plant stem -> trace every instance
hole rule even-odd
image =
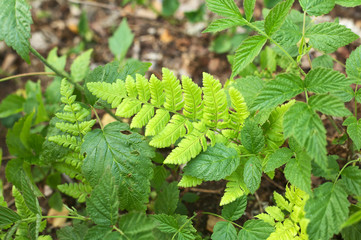
[[[127,239],[130,240],[124,233],[124,232],[115,226],[113,226],[113,229],[118,232]]]
[[[177,234],[179,232],[184,228],[186,224],[190,222],[196,215],[197,217],[197,213],[195,213],[192,217],[187,220],[177,231],[173,236],[171,240],[173,240]]]
[[[92,110],[93,110],[95,115],[102,130],[104,129],[104,128],[98,115],[96,109],[92,106],[91,105]]]
[[[329,55],[332,59],[334,61],[338,63],[343,67],[344,67],[345,69],[346,65],[342,63],[342,62],[335,58],[330,55]]]
[[[31,76],[44,75],[56,75],[55,73],[51,72],[33,72],[31,73],[27,73],[15,75],[8,77],[7,77],[0,79],[0,83],[1,82],[14,79],[18,78]]]
[[[337,176],[334,182],[333,187],[334,187],[338,180],[340,176],[343,171],[349,164],[353,163],[360,162],[361,160],[359,157],[358,159],[347,162],[340,171]]]
[[[220,218],[238,227],[242,229],[243,229],[243,227],[239,225],[238,224],[228,220],[221,216],[217,214],[209,212],[202,212],[202,214],[205,214],[215,216]]]

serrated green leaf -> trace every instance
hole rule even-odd
[[[333,60],[331,56],[329,55],[324,55],[317,57],[312,60],[312,68],[316,68],[320,67],[333,69]]]
[[[85,235],[86,236],[88,229],[89,228],[85,225],[81,224],[74,224],[74,226],[67,226],[63,228],[62,228],[56,232],[57,238],[60,240],[84,240]]]
[[[339,48],[347,45],[359,38],[359,36],[351,31],[350,29],[344,26],[334,22],[326,22],[324,23],[316,24],[307,29],[306,32],[305,37],[309,39],[309,44],[316,49],[322,51],[326,53],[331,53],[335,51]]]
[[[10,94],[3,99],[0,105],[0,118],[5,118],[17,113],[22,112],[24,108],[23,105],[25,103],[25,99],[21,96],[19,96],[15,94]]]
[[[233,221],[235,221],[239,219],[244,213],[247,206],[247,197],[248,196],[244,195],[237,199],[233,202],[223,206],[222,212],[222,216],[228,220]]]
[[[77,57],[73,62],[71,66],[71,75],[72,79],[76,82],[80,82],[81,81],[87,76],[89,69],[90,60],[93,49],[90,49],[88,50]]]
[[[0,1],[0,9],[3,9],[0,13],[0,41],[4,40],[6,44],[14,49],[26,62],[30,64],[29,52],[30,43],[29,45],[29,40],[31,36],[30,30],[30,25],[33,23],[31,15],[30,6],[26,0],[9,0],[5,1]]]
[[[37,214],[41,215],[41,211],[37,197],[35,194],[36,192],[32,185],[32,184],[29,179],[25,174],[26,173],[22,173],[20,177],[21,179],[21,192],[24,199],[24,201],[29,210],[31,211],[35,214]]]
[[[273,80],[267,82],[260,93],[256,98],[251,108],[252,110],[256,110],[269,108],[273,108],[280,104],[284,103],[285,101],[290,99],[294,97],[300,93],[304,91],[304,83],[299,77],[292,74],[280,74]]]
[[[343,229],[342,229],[341,233],[344,240],[358,240],[359,237],[361,233],[361,222],[358,223],[353,225],[352,225]]]
[[[217,19],[211,22],[209,25],[202,33],[213,32],[217,32],[222,31],[229,28],[240,26],[242,26],[246,24],[246,21],[242,18],[224,18],[220,19]]]
[[[318,94],[319,95],[314,95],[309,98],[309,104],[314,110],[319,111],[327,115],[343,117],[344,116],[348,116],[353,114],[345,107],[343,100],[342,102],[339,98],[338,98],[332,95]]]
[[[186,175],[183,175],[181,180],[180,181],[178,185],[180,187],[194,187],[201,184],[203,181],[203,180],[198,178]]]
[[[345,184],[346,191],[351,194],[360,196],[361,194],[361,170],[356,166],[349,166],[342,171],[341,175],[343,180],[344,180]]]
[[[266,47],[265,49],[261,51],[260,58],[260,60],[261,68],[267,70],[271,72],[273,72],[276,70],[277,64],[277,55],[275,51],[271,48],[267,46]]]
[[[336,178],[338,174],[340,169],[339,165],[337,161],[339,158],[339,156],[335,155],[328,155],[327,158],[327,166],[326,168],[322,168],[317,164],[314,162],[312,162],[312,174],[315,176],[319,176],[323,177],[328,180],[334,181]]]
[[[202,89],[188,77],[182,76],[182,85],[183,89],[184,105],[183,114],[187,117],[192,119],[193,120],[202,119],[203,113],[203,104],[201,94],[202,96]]]
[[[242,145],[251,153],[259,153],[264,147],[265,142],[262,129],[253,121],[250,120],[246,121],[244,126],[241,131],[241,137]]]
[[[361,220],[361,210],[359,210],[355,212],[351,215],[350,216],[347,220],[347,221],[344,222],[341,227],[344,228],[354,225],[357,225]]]
[[[181,110],[184,104],[183,100],[181,87],[180,82],[176,77],[173,72],[166,68],[162,68],[163,85],[164,87],[165,93],[165,97],[166,99],[164,104],[164,108],[170,111],[176,111]]]
[[[212,239],[213,240],[233,240],[237,238],[237,232],[235,228],[232,223],[228,222],[220,221],[218,222],[217,222],[213,229],[213,233],[211,237]]]
[[[348,117],[343,124],[347,126],[347,132],[350,137],[352,140],[356,147],[356,149],[360,149],[361,147],[361,119],[360,119],[357,121],[355,117]]]
[[[155,240],[152,230],[155,228],[153,221],[144,213],[136,212],[132,212],[121,216],[119,222],[119,228],[124,234],[120,239],[124,240],[128,239],[145,240]]]
[[[334,8],[335,4],[335,0],[299,0],[300,4],[303,10],[312,16],[318,16],[323,15],[328,13]]]
[[[154,205],[154,209],[156,214],[165,214],[170,215],[174,214],[175,211],[177,207],[179,196],[180,191],[178,189],[177,182],[173,182],[169,184],[159,192],[156,200]]]
[[[261,182],[262,172],[262,166],[259,159],[256,157],[251,157],[246,163],[244,169],[244,181],[247,187],[250,191],[253,194],[259,187]]]
[[[103,130],[96,129],[88,133],[85,137],[81,148],[81,152],[86,154],[82,168],[84,175],[89,182],[91,186],[96,186],[107,168],[110,168],[116,183],[114,184],[119,185],[119,196],[120,208],[129,210],[136,209],[142,210],[146,208],[144,204],[148,202],[148,198],[150,191],[150,181],[152,174],[152,166],[150,158],[154,157],[154,150],[148,146],[148,145],[139,134],[134,133],[127,135],[121,133],[121,131],[129,131],[129,127],[125,124],[118,122],[114,122],[105,126]]]
[[[255,7],[256,1],[257,0],[244,0],[243,2],[244,10],[246,17],[247,20],[250,21],[252,19]]]
[[[241,93],[245,100],[248,107],[252,106],[254,101],[259,93],[261,92],[265,84],[263,80],[260,78],[256,76],[248,76],[244,78],[239,78],[235,80],[235,82],[230,85],[235,88]]]
[[[338,71],[336,71],[331,69],[323,68],[315,68],[310,71],[307,75],[304,81],[305,85],[305,87],[309,91],[317,93],[324,93],[336,91],[344,88],[348,86],[350,83],[343,74]]]
[[[165,0],[163,1],[162,2],[162,15],[168,17],[173,15],[177,10],[179,6],[179,1],[177,0]]]
[[[66,63],[66,55],[59,57],[57,54],[58,48],[56,47],[54,47],[49,53],[47,57],[47,61],[55,67],[56,69],[61,71],[64,70]],[[49,67],[45,66],[45,72],[53,72]]]
[[[232,77],[236,76],[237,74],[251,63],[252,63],[255,58],[260,52],[263,47],[267,41],[267,38],[263,36],[257,35],[255,36],[251,36],[244,40],[236,51],[232,66]]]
[[[243,239],[252,240],[266,240],[274,230],[274,227],[267,223],[262,220],[248,220],[243,226],[243,227],[239,232],[238,236],[238,240],[245,240]]]
[[[209,181],[222,179],[231,174],[238,166],[240,161],[238,152],[235,149],[227,147],[223,143],[218,143],[213,146],[208,147],[206,151],[201,153],[195,158],[188,163],[183,170],[185,175],[189,175],[197,178]]]
[[[242,18],[242,16],[237,6],[234,1],[235,0],[206,0],[207,8],[213,12],[225,17],[238,18]]]
[[[342,223],[347,219],[349,210],[348,207],[350,204],[347,198],[347,194],[343,188],[340,184],[333,184],[329,182],[326,182],[314,190],[314,194],[307,202],[305,206],[306,218],[310,219],[310,223],[308,225],[307,232],[310,239],[330,239],[334,234],[339,232]]]
[[[0,228],[16,222],[16,221],[21,220],[21,218],[17,213],[10,209],[6,207],[0,206]]]
[[[116,30],[113,34],[108,40],[109,47],[111,51],[116,58],[120,60],[124,58],[128,50],[132,43],[134,38],[134,34],[131,31],[127,23],[127,20],[124,18]]]
[[[177,239],[180,240],[187,240],[194,239],[194,234],[196,231],[192,225],[192,222],[188,220],[189,219],[185,216],[176,214],[172,216],[171,216],[164,214],[161,214],[157,215],[153,215],[153,217],[157,223],[157,227],[161,232],[173,234],[173,238],[178,237]]]
[[[166,170],[164,166],[155,166],[153,170],[154,173],[151,182],[152,187],[156,189],[157,190],[159,190],[165,182],[166,179],[169,175],[170,174],[169,171]]]
[[[361,79],[361,47],[358,47],[356,50],[352,51],[349,57],[346,61],[346,72],[348,76],[349,77],[357,79]]]
[[[294,0],[288,0],[278,3],[274,8],[273,7],[265,19],[265,32],[270,36],[271,36],[281,27],[283,23],[293,4]]]
[[[281,166],[285,164],[290,160],[294,153],[288,148],[281,148],[279,149],[278,149],[273,153],[267,157],[267,161],[265,166],[264,168],[264,172],[268,172],[272,171]]]
[[[87,232],[84,238],[88,240],[99,240],[106,239],[113,240],[113,238],[110,238],[110,235],[112,231],[112,228],[109,226],[105,226],[97,225],[92,227],[87,231]]]
[[[335,0],[335,3],[344,7],[354,7],[360,5],[361,5],[361,0]]]

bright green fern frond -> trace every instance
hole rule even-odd
[[[146,125],[149,121],[154,115],[154,106],[146,104],[141,108],[141,109],[134,117],[130,126],[132,128],[140,128]]]
[[[169,111],[162,109],[158,109],[155,115],[148,123],[145,130],[145,136],[153,136],[162,131],[169,121],[170,120],[170,116]]]
[[[183,108],[183,104],[184,104],[183,100],[182,91],[181,87],[180,82],[175,76],[173,72],[166,68],[163,68],[162,70],[163,76],[162,74],[163,80],[163,84],[165,92],[165,96],[166,98],[164,105],[165,109],[169,110],[170,111],[177,111]]]
[[[69,112],[60,112],[55,114],[58,118],[62,120],[71,122],[73,123],[77,121],[82,121],[86,119],[90,114],[90,111],[84,108],[82,108],[82,109],[74,114],[75,113]]]
[[[201,88],[188,77],[183,76],[182,79],[182,83],[184,95],[184,105],[183,114],[187,117],[193,120],[201,119],[203,116],[203,111],[202,92]]]
[[[90,131],[93,126],[96,122],[96,120],[90,120],[88,121],[84,121],[79,124],[78,125],[64,122],[56,123],[56,128],[57,128],[64,132],[67,132],[75,136],[78,136],[79,134],[86,135],[86,133]]]
[[[119,79],[117,81],[113,83],[101,82],[91,82],[87,84],[88,89],[93,93],[96,97],[101,98],[111,104],[113,109],[114,108],[116,107],[121,103],[122,99],[126,96],[126,90],[124,81],[123,81]]]
[[[231,174],[230,176],[226,177],[227,182],[224,195],[223,196],[220,203],[221,206],[224,205],[228,204],[234,201],[238,198],[245,194],[247,195],[249,192],[243,180],[243,169],[242,167],[238,167],[236,171]]]
[[[64,98],[64,100],[70,98],[72,96],[74,89],[73,85],[72,85],[65,79],[64,78],[61,82],[60,93]],[[63,100],[62,98],[62,102],[67,104],[67,103],[63,101]]]
[[[149,84],[147,79],[143,76],[139,74],[136,74],[136,86],[138,94],[138,99],[144,103],[144,102],[148,102],[148,99],[149,101],[151,95],[150,94]]]
[[[81,151],[80,150],[81,142],[77,140],[77,138],[73,136],[67,135],[58,135],[56,136],[50,136],[48,139],[49,141],[54,142],[61,146],[63,146],[67,148],[69,148],[77,152]]]
[[[150,141],[150,145],[158,148],[162,148],[170,146],[170,145],[175,143],[177,140],[185,135],[187,131],[186,126],[189,122],[186,118],[180,115],[174,115],[171,119],[169,124],[157,135]]]
[[[138,94],[136,84],[132,76],[128,75],[125,82],[125,86],[127,91],[128,97],[135,98],[139,95]]]
[[[75,152],[70,152],[70,153],[63,157],[62,161],[78,170],[79,172],[81,171],[81,167],[84,158],[82,154]]]
[[[250,114],[247,107],[246,103],[241,93],[233,87],[232,86],[229,90],[229,94],[231,99],[231,103],[234,110],[235,111],[231,111],[231,124],[232,128],[238,131],[245,120]]]
[[[189,161],[193,158],[197,156],[202,150],[205,151],[207,147],[207,142],[205,136],[205,134],[208,129],[209,128],[206,128],[204,124],[197,124],[195,125],[199,125],[194,127],[193,131],[180,141],[177,148],[174,149],[168,156],[163,163],[168,164],[178,164],[178,165],[187,163]]]
[[[227,100],[226,95],[222,87],[221,83],[217,80],[213,78],[210,74],[203,73],[203,92],[204,96],[203,97],[204,103],[203,118],[208,126],[213,127],[218,127],[222,128],[228,124],[228,115]]]
[[[71,183],[67,184],[62,184],[57,186],[59,190],[67,195],[72,197],[76,199],[81,203],[81,202],[85,202],[87,196],[91,193],[92,189],[90,185],[89,184],[77,183]]]
[[[67,175],[71,178],[74,178],[80,180],[84,180],[84,178],[82,174],[81,173],[81,169],[77,168],[75,168],[70,164],[69,164],[64,161],[65,162],[56,162],[51,165],[58,171]]]
[[[183,188],[190,187],[194,187],[201,184],[204,181],[201,179],[199,179],[195,177],[187,175],[183,175],[182,178],[178,184],[179,187],[185,187]]]
[[[165,96],[163,82],[158,79],[154,74],[152,74],[149,81],[149,85],[151,94],[151,104],[155,106],[155,107],[159,107],[163,105],[165,100]]]
[[[140,111],[142,104],[139,100],[131,98],[126,98],[118,107],[116,111],[115,115],[126,118],[129,118]]]

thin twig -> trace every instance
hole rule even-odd
[[[114,5],[102,3],[89,1],[70,0],[68,0],[68,2],[78,4],[86,5],[96,7],[103,8],[114,11],[119,11],[120,8]]]
[[[262,206],[262,202],[261,202],[259,197],[256,191],[254,194],[256,199],[259,206],[260,213],[263,213],[264,211],[263,207]]]
[[[214,194],[221,194],[222,190],[221,189],[217,190],[206,189],[196,188],[191,188],[188,190],[195,192],[211,193]]]
[[[263,177],[269,182],[278,188],[283,191],[285,191],[285,188],[277,183],[275,182],[271,179],[265,174],[263,174]]]
[[[13,79],[24,77],[34,76],[43,75],[55,75],[55,73],[51,72],[33,72],[31,73],[26,73],[15,75],[8,77],[7,77],[0,79],[0,83],[1,82]]]

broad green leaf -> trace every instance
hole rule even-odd
[[[162,15],[168,17],[173,15],[177,10],[179,6],[179,1],[177,0],[163,0],[162,3]]]
[[[331,69],[323,68],[315,68],[310,71],[307,75],[304,81],[305,85],[305,87],[309,91],[317,93],[324,93],[336,91],[344,88],[348,86],[350,83],[343,74],[338,71],[336,71]]]
[[[7,45],[11,47],[28,63],[30,63],[29,53],[29,49],[30,45],[29,40],[31,36],[30,30],[30,25],[33,23],[31,15],[30,6],[26,0],[5,0],[0,2],[0,23],[0,41],[4,40]]]
[[[329,55],[324,55],[317,57],[312,60],[312,68],[316,68],[320,67],[333,69],[333,60],[331,56]]]
[[[166,214],[170,215],[174,214],[175,210],[176,210],[179,198],[179,194],[180,192],[178,189],[177,182],[172,182],[165,187],[158,193],[157,198],[154,204],[154,209],[156,214]]]
[[[342,229],[341,233],[344,240],[358,240],[358,239],[361,234],[361,222],[357,222],[359,223],[350,226],[343,229]]]
[[[17,213],[10,209],[2,206],[0,206],[0,228],[16,222],[16,221],[21,220],[21,218]]]
[[[342,228],[349,227],[347,226],[358,225],[356,224],[361,223],[360,220],[361,222],[361,210],[357,210],[356,212],[352,213],[348,219],[347,220],[347,221],[342,224]]]
[[[189,22],[194,23],[200,22],[204,20],[205,15],[206,11],[206,7],[205,3],[204,3],[200,5],[199,8],[193,11],[190,11],[184,12],[184,14]]]
[[[218,143],[213,146],[209,146],[206,151],[201,153],[187,164],[183,170],[185,174],[191,176],[208,181],[216,180],[217,181],[223,179],[231,174],[238,166],[240,161],[238,152],[234,148],[226,147],[223,143]]]
[[[96,129],[88,133],[85,137],[81,148],[81,152],[86,154],[82,168],[84,175],[89,182],[91,186],[96,186],[107,168],[111,169],[112,174],[115,179],[115,184],[119,186],[119,196],[120,208],[129,210],[136,209],[142,210],[146,208],[145,203],[147,203],[150,191],[150,181],[152,174],[152,169],[151,158],[154,157],[154,150],[143,139],[138,133],[132,133],[127,135],[120,132],[125,131],[129,131],[129,127],[125,124],[118,122],[114,122],[105,126],[103,130]]]
[[[228,220],[233,221],[235,221],[239,219],[244,213],[247,206],[247,197],[248,196],[244,195],[237,199],[233,202],[223,206],[222,212],[222,216]]]
[[[323,15],[328,13],[334,8],[335,4],[335,0],[301,0],[299,1],[302,8],[308,14],[312,16],[318,16]]]
[[[361,46],[356,49],[357,50],[352,51],[349,57],[346,61],[346,72],[348,76],[349,77],[354,78],[360,80],[361,78]]]
[[[275,51],[271,48],[267,46],[263,51],[262,49],[260,56],[260,60],[261,68],[267,70],[271,72],[273,72],[276,70],[277,64],[276,59],[277,55]]]
[[[266,240],[274,230],[274,227],[267,223],[262,220],[248,220],[243,226],[243,227],[239,232],[238,236],[238,240],[246,240],[244,239],[251,240]]]
[[[279,148],[273,153],[267,157],[267,161],[265,166],[264,168],[264,172],[268,172],[272,171],[281,166],[285,164],[290,161],[291,157],[295,154],[288,148]]]
[[[330,239],[332,236],[340,231],[341,224],[347,219],[349,210],[348,208],[350,204],[347,198],[347,194],[339,183],[333,184],[330,182],[326,182],[314,190],[314,194],[307,202],[305,206],[306,218],[310,219],[310,223],[308,225],[307,232],[310,239]]]
[[[256,1],[257,0],[244,0],[243,2],[244,10],[246,17],[247,20],[250,21],[252,19],[255,7]]]
[[[127,20],[124,18],[119,26],[113,34],[108,40],[109,47],[111,51],[118,60],[120,60],[124,58],[127,52],[133,41],[134,37],[134,35],[129,27],[127,23]]]
[[[90,49],[88,50],[77,57],[73,62],[71,66],[71,75],[72,79],[76,82],[80,82],[81,81],[87,76],[89,69],[90,60],[93,49]]]
[[[350,29],[344,26],[334,22],[326,22],[324,23],[316,24],[307,29],[306,32],[305,37],[309,39],[309,45],[318,50],[322,51],[326,53],[331,53],[335,51],[339,48],[347,45],[359,38],[359,36],[351,31]]]
[[[269,13],[265,19],[265,30],[268,35],[271,36],[281,27],[283,23],[293,4],[294,0],[286,0],[286,1],[278,3]]]
[[[262,166],[260,161],[259,158],[255,157],[250,157],[252,158],[249,158],[245,165],[244,170],[244,181],[247,187],[250,191],[253,194],[259,187],[261,182],[262,172]]]
[[[38,214],[41,215],[41,211],[37,197],[35,194],[36,193],[36,189],[33,188],[33,184],[31,183],[29,179],[25,174],[23,171],[20,177],[21,179],[21,192],[24,199],[24,201],[29,210],[33,212],[34,214]]]
[[[347,126],[347,132],[350,137],[352,140],[356,147],[356,149],[360,149],[361,147],[361,119],[360,119],[357,121],[355,117],[348,117],[343,124]]]
[[[251,108],[252,110],[256,110],[269,108],[273,108],[280,104],[281,104],[290,99],[294,97],[300,93],[304,91],[304,83],[299,77],[292,74],[279,74],[275,79],[268,81],[260,93],[256,98]]]
[[[284,133],[285,137],[293,137],[298,142],[300,146],[305,148],[306,152],[315,159],[316,163],[320,165],[323,169],[327,164],[327,160],[326,156],[327,152],[326,147],[327,143],[326,138],[326,131],[322,122],[318,115],[305,103],[301,102],[297,102],[287,111],[284,117]]]
[[[59,57],[57,54],[58,48],[56,47],[54,47],[49,53],[47,57],[47,61],[51,64],[58,70],[63,71],[65,67],[66,63],[66,55]],[[53,72],[49,67],[45,66],[45,71],[48,72]]]
[[[88,240],[98,240],[109,239],[110,235],[111,231],[112,233],[112,228],[108,226],[105,226],[97,225],[92,227],[91,227],[87,232],[84,238]]]
[[[319,111],[327,115],[343,117],[344,116],[348,116],[353,114],[345,107],[344,102],[339,99],[339,98],[332,95],[318,94],[319,95],[314,95],[309,98],[309,104],[314,110]]]
[[[23,111],[23,104],[25,103],[25,99],[21,96],[19,96],[15,94],[9,94],[11,95],[7,95],[6,98],[3,99],[0,105],[0,118],[4,118],[8,117],[12,115]]]
[[[264,147],[265,142],[262,129],[258,126],[258,124],[251,120],[247,120],[249,121],[246,121],[244,126],[241,131],[241,138],[242,144],[250,153],[254,153],[256,154],[260,152]]]
[[[231,84],[231,86],[235,88],[241,93],[245,100],[248,107],[252,106],[254,101],[259,93],[261,92],[265,84],[263,80],[260,78],[256,76],[248,76],[244,78],[239,78],[235,80],[236,81]]]
[[[159,190],[165,182],[166,179],[169,175],[170,174],[168,170],[166,170],[164,166],[155,166],[153,170],[154,172],[153,177],[151,181],[151,186],[157,190]]]
[[[347,192],[354,195],[361,196],[361,170],[356,166],[349,166],[342,171],[341,175],[343,180],[344,180],[345,186]]]
[[[121,216],[119,222],[119,229],[123,232],[124,236],[123,234],[120,239],[125,240],[129,239],[144,240],[155,240],[152,230],[155,228],[153,221],[144,213],[138,212],[132,212]]]
[[[251,63],[260,52],[263,47],[267,41],[267,38],[263,36],[257,35],[256,36],[252,36],[245,39],[236,51],[232,66],[232,77],[236,76],[237,74]]]
[[[155,220],[157,224],[157,228],[162,232],[165,233],[169,233],[173,234],[173,239],[183,240],[187,239],[188,240],[193,239],[195,238],[194,234],[196,233],[196,229],[192,226],[192,222],[185,216],[176,214],[172,216],[171,216],[164,214],[157,214],[159,215],[154,215],[152,216]]]
[[[361,5],[361,0],[335,0],[335,3],[344,7],[354,7],[360,5]]]
[[[242,16],[237,6],[234,1],[235,0],[206,0],[207,8],[213,12],[225,17],[229,17],[237,19],[238,18],[242,18]]]
[[[87,212],[95,223],[99,225],[108,225],[108,226],[116,224],[118,218],[118,214],[119,202],[117,197],[118,193],[118,188],[115,184],[114,179],[111,174],[109,167],[105,171],[98,184],[94,187],[90,197],[86,200],[87,206]]]
[[[74,224],[74,226],[67,226],[62,228],[56,232],[57,238],[60,240],[84,240],[84,238],[86,235],[88,231],[88,227],[86,225],[80,224]]]
[[[237,232],[235,228],[232,223],[228,222],[220,221],[218,222],[217,222],[213,229],[213,233],[211,237],[212,239],[213,240],[233,240],[237,238]]]
[[[211,22],[209,26],[203,31],[203,33],[212,32],[218,32],[232,27],[241,26],[245,25],[246,22],[241,18],[223,18],[221,19],[217,19]]]
[[[25,86],[27,98],[26,97],[26,101],[24,104],[24,110],[27,114],[31,114],[32,112],[36,112],[36,116],[34,124],[37,124],[43,122],[50,120],[49,119],[47,112],[44,105],[42,94],[42,90],[41,86],[40,81],[36,82],[28,81]]]
[[[312,167],[312,174],[315,176],[323,177],[328,180],[334,181],[339,173],[340,167],[337,161],[339,158],[339,156],[335,155],[328,155],[327,158],[327,166],[326,168],[322,168],[317,164],[314,162],[311,163]]]

